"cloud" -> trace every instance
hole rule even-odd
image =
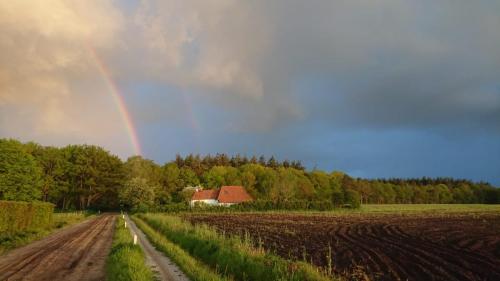
[[[199,127],[200,133],[214,146],[202,148],[208,151],[230,147],[235,150],[253,147],[252,141],[258,140],[259,146],[271,145],[265,152],[274,150],[283,143],[297,139],[314,143],[306,148],[300,144],[292,148],[300,156],[321,154],[321,144],[335,143],[341,132],[364,131],[388,132],[403,130],[441,135],[445,139],[478,133],[483,138],[500,133],[500,34],[496,31],[500,23],[500,4],[489,1],[422,1],[418,2],[370,1],[241,1],[233,0],[211,1],[89,1],[9,1],[0,5],[0,135],[42,140],[51,143],[90,142],[103,145],[125,156],[131,152],[123,122],[109,94],[109,89],[89,54],[89,45],[94,48],[123,93],[146,143],[167,139],[161,133],[168,131],[170,137],[181,131],[180,136],[190,138],[184,127]],[[195,141],[169,140],[175,144],[170,154],[191,149],[186,144]],[[335,151],[320,156],[330,158],[344,147],[348,151],[355,149],[344,143]],[[227,134],[243,137],[233,144],[221,137]],[[313,139],[305,134],[315,134],[318,139]]]
[[[314,85],[303,85],[301,100],[310,105],[305,109],[311,117],[330,123],[331,127],[388,128],[406,127],[424,129],[438,127],[457,126],[488,128],[498,131],[500,122],[499,83],[500,50],[494,47],[500,45],[500,34],[491,31],[500,23],[500,17],[494,11],[499,5],[482,2],[469,3],[433,2],[416,3],[385,1],[363,1],[335,2],[308,3],[301,5],[294,2],[269,8],[269,17],[273,16],[276,39],[275,47],[267,62],[279,78],[270,77],[268,85],[276,81],[285,84],[291,84],[300,79],[325,85],[322,92],[307,91],[307,86],[314,89]],[[282,73],[289,75],[283,79]]]
[[[34,140],[49,144],[64,145],[70,143],[94,143],[103,145],[121,154],[129,154],[131,150],[128,143],[118,142],[125,136],[125,129],[118,113],[109,96],[109,90],[97,70],[96,64],[92,60],[87,46],[94,46],[98,48],[109,48],[116,45],[123,21],[121,14],[109,1],[5,1],[0,4],[0,63],[2,67],[0,71],[0,135],[4,137],[14,137],[26,140]]]
[[[327,120],[334,127],[391,128],[408,127],[421,128],[455,126],[499,128],[500,106],[499,97],[500,51],[497,47],[500,43],[500,34],[494,31],[500,23],[500,18],[497,14],[498,4],[487,2],[426,2],[416,3],[385,1],[275,1],[238,1],[229,0],[216,2],[184,1],[141,1],[136,9],[129,29],[134,30],[134,42],[128,45],[142,61],[135,61],[125,74],[128,80],[142,74],[158,82],[178,86],[195,96],[194,100],[207,101],[224,110],[237,112],[227,128],[248,131],[268,131],[305,118]],[[297,94],[296,82],[309,80],[329,86],[322,92],[308,91],[304,85]]]

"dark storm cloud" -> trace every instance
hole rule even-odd
[[[239,131],[269,131],[306,119],[317,120],[338,128],[411,128],[440,130],[455,129],[500,131],[500,32],[496,31],[500,23],[500,3],[488,1],[288,1],[229,1],[216,3],[189,1],[178,4],[173,1],[141,1],[137,8],[127,11],[133,20],[125,24],[134,34],[123,33],[121,37],[127,47],[108,51],[113,65],[121,79],[129,81],[147,80],[170,87],[179,88],[193,97],[193,103],[216,107],[235,114],[223,126]],[[151,112],[160,112],[165,102],[165,96],[152,97],[145,95],[144,99],[153,101]],[[315,83],[320,83],[323,91],[317,92]],[[143,114],[137,114],[137,118],[142,119]]]
[[[500,26],[500,16],[495,11],[500,10],[499,3],[443,1],[421,2],[410,4],[406,2],[313,2],[291,3],[267,10],[267,16],[275,18],[273,29],[276,36],[274,48],[263,67],[267,72],[265,87],[274,83],[293,84],[294,80],[305,78],[301,95],[310,115],[329,120],[332,125],[346,127],[408,127],[423,128],[448,127],[479,128],[500,131],[500,32],[495,32],[495,26]],[[325,84],[321,92],[314,92],[315,87],[312,83]],[[284,99],[290,93],[282,93]],[[307,85],[308,78],[311,84]]]

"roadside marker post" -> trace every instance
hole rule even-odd
[[[125,220],[124,227],[127,228],[127,222]]]
[[[135,233],[133,239],[133,244],[136,245],[137,243],[137,236]]]

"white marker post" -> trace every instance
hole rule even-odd
[[[127,228],[127,222],[125,220],[124,227]]]
[[[133,244],[136,245],[137,243],[137,236],[135,233],[133,239]]]
[[[123,220],[125,218],[123,213],[122,216]]]

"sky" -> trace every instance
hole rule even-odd
[[[274,156],[280,159],[301,160],[309,169],[340,170],[357,177],[455,177],[500,184],[500,2],[484,0],[414,1],[364,0],[335,1],[263,0],[176,1],[104,0],[71,1],[56,0],[30,1],[0,1],[0,137],[39,142],[44,145],[91,144],[100,145],[124,159],[135,154],[140,154],[161,164],[174,159],[175,155],[219,153]]]

